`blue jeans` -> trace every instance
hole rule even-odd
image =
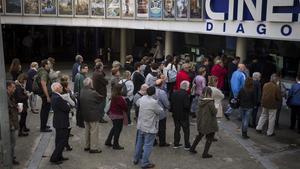
[[[252,108],[240,108],[240,110],[242,117],[242,132],[247,132],[248,127],[249,123],[250,115],[252,111]]]
[[[149,164],[150,164],[149,158],[153,148],[153,144],[155,139],[156,134],[152,133],[146,133],[139,130],[138,129],[137,141],[135,149],[134,161],[138,162],[140,159],[140,157],[142,157],[141,166],[143,167]]]

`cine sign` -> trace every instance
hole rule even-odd
[[[251,0],[205,0],[205,10],[207,19],[205,25],[204,31],[207,33],[223,34],[235,36],[244,36],[266,38],[276,39],[293,40],[299,40],[300,32],[299,22],[300,18],[300,1],[298,0]],[[225,5],[224,9],[227,11],[222,11],[214,9],[218,5]]]

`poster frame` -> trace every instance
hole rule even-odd
[[[189,12],[190,0],[187,0],[187,17],[185,18],[181,18],[177,17],[177,1],[179,0],[175,0],[175,20],[180,21],[188,21],[189,19]]]
[[[92,0],[89,1],[90,4],[89,5],[90,17],[93,18],[105,18],[106,16],[106,0],[102,0],[104,1],[104,15],[102,16],[96,15],[92,15],[92,7],[91,2]]]
[[[90,17],[90,0],[88,0],[88,14],[86,15],[78,15],[77,12],[77,6],[78,0],[73,0],[73,16],[79,18],[83,18]]]
[[[122,14],[121,15],[122,11],[122,5],[121,0],[119,0],[119,9],[120,11],[119,16],[108,16],[108,11],[107,13],[108,5],[108,0],[105,0],[105,18],[110,19],[120,19]]]
[[[198,21],[204,21],[204,13],[205,9],[203,8],[205,8],[204,3],[205,0],[199,0],[197,1],[201,1],[201,7],[202,5],[201,12],[201,18],[191,18],[190,13],[191,15],[190,9],[191,11],[190,7],[191,9],[190,3],[191,5],[190,1],[191,0],[189,0],[189,4],[188,15],[188,20],[191,21],[195,21],[193,22]]]
[[[149,20],[162,20],[163,16],[164,9],[163,2],[165,0],[161,0],[161,16],[159,18],[151,17],[150,12],[150,2],[148,5],[148,14]],[[149,0],[151,1],[153,0]]]
[[[20,1],[21,9],[20,13],[15,13],[7,12],[7,8],[6,4],[7,6],[6,1],[7,1],[9,0],[5,0],[1,2],[4,4],[5,8],[3,10],[4,14],[7,15],[18,16],[22,16],[23,12],[23,5],[22,0],[18,0]]]
[[[138,20],[149,20],[149,0],[148,1],[148,5],[147,10],[148,8],[147,17],[139,17],[138,14],[138,0],[134,0],[136,1],[136,8],[135,19]]]
[[[162,19],[168,21],[174,21],[176,17],[176,6],[175,1],[177,0],[173,0],[174,4],[174,9],[175,7],[174,12],[174,18],[169,18],[165,17],[164,10],[165,12],[165,1],[167,0],[163,0],[163,12]]]
[[[39,0],[40,4],[40,16],[44,16],[53,17],[57,17],[58,12],[58,8],[57,4],[58,6],[57,0],[53,0],[56,2],[56,10],[55,8],[56,13],[54,14],[44,14],[42,13],[42,9],[41,0]]]
[[[134,12],[132,17],[128,17],[124,16],[123,18],[123,3],[120,4],[121,8],[120,7],[121,11],[121,18],[123,19],[132,20],[136,19],[136,9],[137,5],[136,4],[136,0],[132,0],[134,1]],[[123,2],[123,0],[120,1]]]
[[[64,14],[60,14],[59,9],[59,1],[61,0],[57,0],[57,11],[58,17],[73,17],[74,15],[74,2],[75,1],[71,0],[72,2],[72,14],[70,15]]]
[[[5,7],[4,0],[0,0],[0,1],[2,4],[2,12],[0,12],[0,15],[4,15]]]
[[[38,0],[38,14],[26,14],[25,11],[25,0],[22,0],[23,2],[22,6],[23,10],[23,15],[26,16],[40,16],[41,12],[40,8],[41,8],[40,0]]]

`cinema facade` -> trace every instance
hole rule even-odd
[[[277,67],[288,77],[293,77],[300,68],[300,22],[300,1],[296,0],[171,0],[0,0],[1,23],[3,27],[4,37],[4,45],[16,47],[23,45],[28,33],[33,36],[37,32],[45,38],[40,40],[41,44],[45,43],[45,49],[56,51],[61,47],[63,51],[70,50],[66,57],[73,58],[74,53],[83,53],[90,49],[95,52],[83,55],[102,55],[104,51],[111,50],[123,63],[125,54],[134,52],[134,48],[141,46],[146,42],[149,44],[154,43],[157,37],[163,39],[165,55],[170,54],[188,53],[195,58],[200,55],[214,52],[240,56],[243,60],[247,60],[250,56],[272,54]],[[17,56],[17,52],[5,48],[6,56],[13,57]]]

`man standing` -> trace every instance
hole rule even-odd
[[[163,109],[164,110],[160,112],[159,123],[159,128],[158,132],[159,140],[159,146],[162,147],[167,147],[171,145],[166,142],[166,130],[167,112],[169,111],[170,107],[170,105],[166,91],[162,90],[163,82],[163,80],[159,79],[157,80],[156,81],[156,94],[155,94],[159,104]]]
[[[137,129],[138,129],[137,134],[137,140],[135,150],[134,160],[133,162],[134,164],[138,164],[141,156],[142,158],[141,165],[143,169],[154,168],[155,166],[154,164],[150,163],[149,158],[152,151],[156,133],[158,132],[159,119],[159,115],[162,110],[163,112],[163,109],[153,97],[155,94],[155,87],[149,87],[147,90],[147,95],[139,99],[137,104],[140,108],[140,110],[138,118]]]
[[[51,99],[51,105],[54,112],[53,121],[53,127],[54,127],[56,131],[55,144],[55,148],[49,161],[55,164],[61,164],[63,160],[64,161],[69,159],[68,158],[64,158],[62,154],[63,151],[66,145],[67,145],[69,134],[68,130],[69,126],[69,116],[70,108],[67,102],[61,96],[61,95],[63,88],[60,83],[54,82],[51,86],[51,87],[53,93]]]
[[[6,83],[8,99],[8,104],[9,122],[10,128],[11,150],[13,162],[14,165],[19,165],[19,163],[20,162],[16,161],[15,154],[16,136],[16,132],[19,128],[18,117],[18,109],[17,104],[14,98],[14,93],[16,89],[16,87],[13,81],[7,81]]]
[[[40,127],[40,131],[43,132],[50,132],[52,131],[49,126],[47,126],[48,119],[50,108],[51,110],[51,103],[50,105],[51,100],[50,95],[51,97],[51,89],[50,91],[51,81],[49,75],[50,68],[48,64],[48,60],[42,60],[41,63],[41,68],[38,69],[37,74],[37,78],[36,80],[39,85],[41,92],[40,96],[42,100],[42,105],[40,113],[40,120],[41,122]]]
[[[189,95],[187,91],[189,90],[190,83],[187,81],[182,81],[180,85],[180,90],[177,91],[172,94],[171,99],[171,111],[173,114],[173,118],[175,126],[174,135],[174,148],[176,149],[182,146],[182,144],[180,144],[180,129],[182,128],[184,133],[185,149],[189,151],[190,146],[189,137],[190,133],[189,118],[189,107],[190,109]]]
[[[263,87],[261,103],[263,108],[261,116],[260,116],[258,124],[256,128],[257,132],[261,133],[264,125],[267,120],[268,120],[268,125],[267,136],[273,136],[275,135],[274,130],[276,115],[277,108],[278,108],[282,101],[282,97],[280,87],[276,84],[279,80],[279,78],[276,74],[272,74],[271,77],[270,82],[266,83]]]
[[[76,74],[75,78],[74,87],[74,92],[77,97],[78,98],[80,98],[80,92],[83,87],[83,82],[86,77],[87,74],[89,69],[87,64],[82,64],[80,68],[80,72]],[[77,108],[76,119],[76,123],[78,127],[84,128],[84,123],[82,115],[80,112],[80,100],[78,99]]]
[[[80,68],[83,61],[83,57],[80,55],[76,55],[75,60],[76,61],[73,66],[72,71],[72,80],[74,83],[75,80],[75,76],[78,75],[76,74],[80,72]]]
[[[105,73],[103,71],[103,63],[101,62],[97,62],[95,66],[95,70],[93,74],[92,81],[93,79],[93,87],[96,91],[101,97],[100,98],[100,104],[102,104],[101,111],[103,110],[104,113],[104,110],[105,102],[107,95],[107,88],[108,82],[105,78]],[[107,121],[106,121],[101,117],[99,121],[101,123],[107,123]]]
[[[238,94],[243,87],[246,79],[246,73],[245,75],[246,67],[244,64],[240,64],[239,63],[238,68],[232,75],[231,80],[231,97],[229,98],[237,98]],[[233,108],[229,106],[228,110],[224,113],[225,116],[227,120],[230,120],[229,116],[230,116],[233,110]]]

